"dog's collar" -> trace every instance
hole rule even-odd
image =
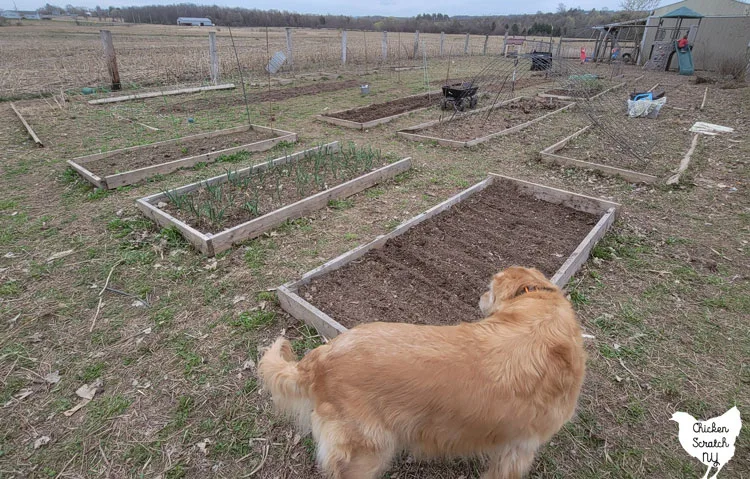
[[[520,289],[519,289],[516,295],[516,297],[532,292],[537,291],[549,291],[554,293],[555,289],[547,287],[526,286]]]

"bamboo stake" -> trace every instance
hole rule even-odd
[[[11,101],[10,105],[13,110],[25,127],[30,136],[39,147],[45,147],[41,141],[36,134],[32,128],[27,122],[19,111]]]

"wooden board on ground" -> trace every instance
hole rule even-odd
[[[588,97],[581,97],[568,95],[564,95],[550,94],[545,92],[537,94],[539,97],[546,98],[550,98],[559,100],[564,101],[590,101],[595,99],[605,94],[620,88],[626,85],[626,82],[622,82],[600,92]]]
[[[453,140],[425,135],[417,133],[439,124],[462,120],[485,111],[497,109],[514,102],[525,100],[532,100],[528,97],[517,97],[499,103],[478,109],[464,115],[450,118],[446,120],[436,120],[424,123],[397,131],[397,134],[401,137],[411,141],[424,142],[435,142],[440,145],[455,148],[469,147],[484,143],[494,138],[517,132],[549,117],[573,107],[576,103],[570,103],[558,109],[512,127],[480,137],[465,141]]]
[[[182,168],[192,167],[199,163],[209,163],[215,161],[220,157],[239,151],[265,151],[270,149],[281,142],[293,143],[297,141],[297,133],[255,125],[246,125],[227,129],[169,140],[151,144],[143,145],[80,157],[67,161],[67,163],[89,182],[100,188],[110,189],[133,184],[158,174],[167,174]],[[168,146],[183,141],[202,139],[209,139],[243,132],[252,130],[270,133],[277,136],[238,146],[178,159],[101,177],[93,173],[86,165],[121,153],[150,149],[161,146]]]
[[[658,181],[658,177],[640,172],[572,158],[557,154],[556,152],[564,148],[568,143],[591,129],[592,124],[578,130],[569,136],[546,148],[540,152],[541,158],[543,162],[565,166],[571,166],[596,171],[605,175],[614,176],[618,176],[628,181],[632,182],[652,184]]]
[[[162,192],[137,200],[137,206],[147,216],[163,227],[175,226],[194,247],[206,255],[212,256],[230,248],[236,243],[257,237],[263,233],[280,225],[286,221],[296,219],[326,206],[330,200],[342,199],[353,195],[406,171],[411,168],[411,158],[406,158],[300,200],[233,227],[224,230],[216,234],[204,233],[169,214],[158,206],[159,202],[167,199],[167,194]],[[323,149],[333,152],[340,151],[339,142],[334,142],[240,170],[235,173],[240,177],[250,175],[261,169],[294,162],[308,154]],[[169,192],[176,195],[184,194],[202,187],[227,182],[227,174],[211,178],[175,189]]]
[[[621,206],[613,202],[491,173],[488,178],[403,223],[388,234],[378,236],[372,241],[347,252],[306,273],[298,280],[284,284],[277,289],[277,295],[282,308],[294,317],[313,327],[323,336],[330,339],[347,330],[341,324],[297,294],[299,288],[311,282],[314,278],[324,275],[360,258],[373,249],[381,248],[390,240],[403,234],[411,228],[447,210],[474,194],[483,190],[492,184],[500,183],[521,193],[530,195],[539,200],[562,205],[580,211],[600,215],[600,219],[550,280],[562,289],[584,263],[595,245],[603,236],[616,219]]]
[[[13,110],[17,116],[24,126],[30,136],[37,146],[44,147],[43,143],[41,141],[36,134],[32,128],[27,122],[15,105],[11,101],[10,105]]]
[[[227,84],[189,88],[174,90],[151,92],[129,95],[97,99],[88,101],[89,104],[94,105],[106,104],[141,99],[153,98],[158,97],[201,92],[208,91],[234,89],[235,85],[231,83]]]

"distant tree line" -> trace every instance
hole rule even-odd
[[[512,35],[542,35],[580,37],[588,37],[591,32],[590,27],[607,23],[628,20],[645,16],[645,12],[626,10],[618,11],[572,8],[566,8],[564,4],[559,4],[556,12],[518,15],[490,16],[450,16],[439,13],[427,13],[408,18],[397,17],[302,14],[287,11],[221,7],[189,4],[174,4],[115,8],[87,10],[91,15],[121,20],[132,23],[175,24],[178,17],[209,17],[216,25],[239,27],[293,27],[412,32],[416,30],[429,33],[445,32],[451,34],[463,33],[503,35],[507,32]],[[69,5],[63,8],[48,4],[39,11],[65,11],[72,14],[81,8]]]

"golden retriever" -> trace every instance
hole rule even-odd
[[[513,266],[493,276],[488,292],[483,294],[478,305],[485,316],[481,321],[450,326],[431,326],[394,323],[371,323],[357,326],[305,355],[298,363],[288,341],[281,336],[264,354],[259,365],[259,376],[279,410],[295,418],[305,432],[311,430],[317,445],[317,462],[327,476],[336,479],[375,479],[388,468],[394,455],[405,450],[421,458],[434,457],[483,456],[489,465],[482,479],[519,479],[529,470],[537,450],[573,416],[585,372],[585,358],[580,327],[571,306],[560,290],[537,270]]]

